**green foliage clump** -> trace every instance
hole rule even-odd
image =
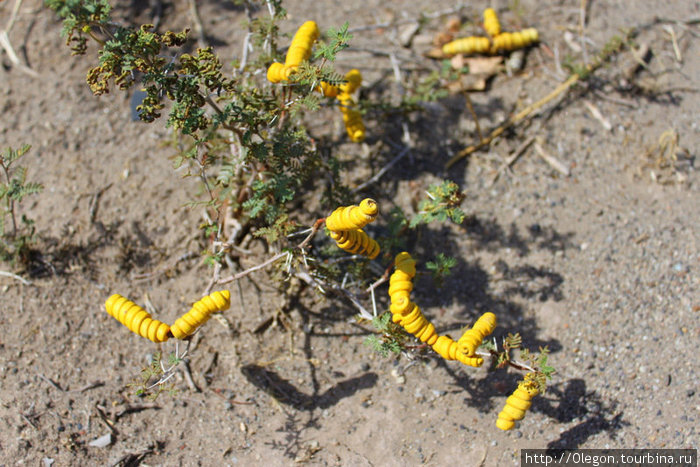
[[[138,27],[123,26],[112,20],[107,0],[47,0],[47,4],[64,20],[64,33],[76,54],[85,54],[87,40],[92,39],[99,45],[98,64],[87,72],[87,81],[95,95],[107,93],[113,87],[126,91],[138,86],[147,94],[137,109],[141,121],[154,122],[168,108],[167,125],[176,130],[177,146],[182,149],[175,159],[176,168],[186,163],[190,170],[187,175],[197,176],[205,187],[206,200],[194,204],[206,204],[213,220],[205,226],[215,244],[221,233],[220,213],[226,208],[247,233],[251,231],[273,242],[281,241],[297,224],[288,211],[288,206],[316,188],[314,180],[327,180],[331,189],[325,192],[329,205],[349,190],[340,182],[338,165],[333,155],[322,154],[304,126],[300,114],[318,109],[321,97],[315,90],[321,80],[336,85],[344,80],[329,64],[349,41],[348,24],[328,31],[326,39],[317,45],[315,58],[296,69],[293,83],[275,85],[262,80],[258,71],[284,55],[279,48],[278,23],[286,15],[279,1],[268,2],[273,14],[253,20],[248,25],[252,44],[257,47],[233,75],[224,73],[221,61],[211,48],[199,48],[193,54],[177,53],[176,48],[188,42],[188,31],[158,33],[149,23]],[[221,251],[209,251],[208,256],[215,261],[222,260]]]
[[[410,227],[413,228],[421,224],[426,224],[435,221],[444,222],[448,220],[460,225],[464,220],[465,214],[459,207],[464,197],[456,183],[449,181],[443,181],[442,183],[431,186],[426,193],[428,198],[419,203],[419,212],[411,220]]]
[[[373,335],[368,336],[365,340],[365,344],[384,357],[386,357],[391,354],[399,354],[403,348],[407,338],[405,332],[396,324],[392,320],[392,315],[389,311],[373,319],[372,323],[375,328],[379,332],[379,336]]]
[[[457,265],[457,258],[449,257],[442,253],[438,253],[434,261],[430,261],[426,262],[426,268],[432,272],[434,282],[436,283],[437,287],[441,287],[444,283],[445,277],[451,274],[451,269]]]
[[[41,184],[26,181],[27,173],[25,166],[13,166],[15,162],[28,152],[31,146],[24,145],[17,149],[7,148],[0,156],[0,170],[2,170],[2,178],[0,178],[0,260],[15,262],[25,262],[28,258],[29,249],[34,239],[35,228],[33,220],[22,214],[20,223],[17,219],[17,208],[26,196],[38,193],[44,188]],[[8,217],[10,221],[8,226]]]

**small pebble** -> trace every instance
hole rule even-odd
[[[103,448],[111,444],[112,442],[112,437],[111,433],[107,433],[107,434],[100,437],[88,443],[88,445],[94,447]]]

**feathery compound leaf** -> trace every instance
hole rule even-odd
[[[410,223],[410,228],[414,228],[418,225],[438,221],[444,222],[448,219],[457,224],[461,224],[464,220],[465,214],[459,207],[464,197],[456,183],[448,180],[436,185],[432,185],[429,189],[427,193],[428,198],[420,202],[419,207],[419,211],[413,218]]]
[[[327,30],[326,35],[328,38],[328,43],[320,46],[314,54],[314,58],[317,59],[321,58],[328,61],[334,61],[338,52],[348,47],[348,43],[353,36],[348,31],[349,23],[345,22],[340,28],[336,29],[331,27]]]

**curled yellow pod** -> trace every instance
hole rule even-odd
[[[326,218],[326,225],[329,230],[337,232],[341,231],[361,229],[371,222],[375,220],[378,214],[378,204],[372,199],[366,198],[358,206],[354,205],[337,208],[331,215]]]
[[[463,354],[458,352],[457,356],[457,360],[466,365],[479,368],[482,365],[484,361],[482,357],[472,356],[467,356]]]
[[[228,309],[230,305],[230,292],[226,290],[215,292],[201,299],[193,304],[191,310],[176,320],[170,329],[173,336],[179,339],[183,339],[193,334],[199,326],[208,321],[212,313]]]
[[[409,301],[409,305],[406,309],[407,313],[398,313],[393,315],[392,319],[395,323],[399,324],[409,333],[413,335],[423,342],[433,345],[437,341],[438,337],[434,326],[422,313],[419,307],[414,303]]]
[[[456,342],[447,336],[439,336],[436,341],[432,346],[433,350],[446,360],[456,360],[458,353],[458,346]]]
[[[489,36],[494,37],[498,36],[501,32],[501,28],[499,20],[497,14],[495,10],[491,8],[488,8],[484,10],[483,16],[484,20],[483,26]]]
[[[351,141],[358,143],[364,141],[366,134],[365,126],[362,119],[362,115],[356,108],[352,107],[341,106],[341,111],[343,115],[343,121],[345,125],[346,131]]]
[[[344,231],[331,231],[330,235],[336,242],[338,247],[352,254],[361,254],[370,258],[371,259],[375,259],[378,255],[380,251],[380,247],[376,241],[368,236],[365,232],[360,229]]]
[[[456,360],[466,365],[474,367],[480,367],[483,363],[483,358],[479,357],[473,357],[465,356],[459,349],[459,344],[447,336],[439,336],[436,341],[432,346],[433,350],[447,360]]]
[[[288,76],[287,69],[282,63],[275,62],[270,65],[267,71],[267,79],[273,83],[278,83],[287,80]]]
[[[314,43],[319,38],[319,29],[314,21],[307,21],[298,29],[293,38],[287,53],[285,62],[285,66],[290,67],[295,67],[300,65],[303,61],[308,60],[311,54],[311,50]]]
[[[412,278],[414,277],[416,272],[415,261],[408,252],[401,252],[396,256],[394,261],[395,269],[394,275],[395,274],[403,273]]]
[[[395,293],[391,298],[390,310],[392,314],[392,318],[395,323],[398,323],[402,318],[402,316],[408,314],[411,310],[413,305],[409,297],[408,293]]]
[[[529,28],[513,33],[505,32],[493,38],[492,54],[500,51],[505,51],[507,52],[527,47],[539,41],[538,32],[535,28]]]
[[[114,294],[107,299],[105,306],[107,313],[109,314],[133,332],[156,343],[167,341],[170,336],[170,327],[165,323],[152,319],[150,315],[142,308],[126,298],[118,294]]]
[[[523,419],[527,411],[531,405],[531,401],[539,392],[536,386],[530,381],[528,381],[526,375],[526,380],[521,382],[513,394],[507,398],[505,406],[499,414],[497,422],[497,427],[503,430],[510,430],[515,426],[515,422]]]
[[[491,49],[491,45],[489,39],[485,37],[470,36],[465,38],[458,39],[443,45],[442,50],[445,55],[467,54],[488,53]]]
[[[317,89],[322,94],[326,97],[333,98],[337,96],[339,92],[339,87],[335,85],[330,84],[326,82],[322,82]]]
[[[413,284],[410,279],[406,280],[396,279],[394,273],[390,278],[389,293],[390,297],[394,297],[398,293],[402,293],[409,294],[413,289]]]
[[[353,94],[361,85],[362,81],[362,76],[360,71],[356,69],[351,69],[345,76],[346,82],[339,85],[339,89],[340,93],[349,96]]]
[[[497,322],[495,314],[488,312],[482,315],[476,322],[471,329],[467,330],[460,338],[458,342],[461,352],[468,356],[473,356],[476,350],[482,343],[484,338],[488,335],[492,333],[496,326]]]

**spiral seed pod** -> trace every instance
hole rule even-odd
[[[496,326],[497,320],[495,314],[488,312],[482,315],[476,322],[473,327],[465,332],[460,338],[458,342],[461,352],[468,356],[474,356],[474,353],[478,347],[482,344],[484,337],[492,333]]]
[[[433,350],[447,360],[457,360],[467,365],[477,367],[483,365],[483,358],[465,355],[460,350],[459,344],[446,336],[439,336],[436,332],[434,325],[427,320],[417,305],[410,300],[410,293],[413,288],[412,280],[416,272],[415,261],[408,252],[401,252],[394,259],[395,270],[390,277],[389,293],[391,301],[390,310],[392,314],[392,321],[402,326],[408,332],[412,334],[422,341],[432,346]]]
[[[507,398],[505,406],[498,416],[497,427],[506,431],[511,429],[515,426],[515,422],[523,419],[527,411],[531,406],[531,401],[539,392],[536,386],[530,381],[528,381],[528,375],[526,375],[526,379],[520,383],[514,393]]]
[[[318,39],[319,35],[318,27],[314,21],[307,21],[298,29],[293,38],[287,53],[285,63],[285,67],[297,67],[304,61],[309,59],[314,42]]]
[[[458,39],[443,45],[442,50],[445,55],[488,53],[491,48],[490,40],[486,37],[481,37],[471,36],[464,38]]]
[[[399,295],[402,295],[408,298],[413,288],[412,280],[415,275],[415,260],[406,252],[402,252],[397,255],[394,262],[395,270],[390,277],[389,293],[392,304],[396,301]]]
[[[346,131],[351,141],[358,143],[364,141],[366,133],[364,124],[362,120],[362,115],[356,108],[352,107],[341,106],[341,111],[343,115],[343,121],[345,125]]]
[[[416,271],[416,263],[415,261],[408,252],[400,252],[395,258],[394,262],[395,270],[394,275],[399,273],[404,274],[411,279],[415,277]]]
[[[493,44],[491,49],[492,53],[496,53],[500,51],[505,51],[507,52],[527,47],[539,41],[538,32],[535,28],[529,28],[513,33],[505,32],[493,38]]]
[[[349,97],[361,86],[362,80],[362,76],[360,71],[356,69],[351,69],[345,76],[346,82],[339,85],[340,94],[343,94]]]
[[[367,198],[361,202],[359,206],[354,205],[346,207],[338,207],[331,215],[326,218],[326,225],[329,230],[337,232],[342,231],[361,229],[371,222],[375,220],[378,214],[378,205],[373,199]]]
[[[466,365],[474,367],[480,367],[483,363],[483,358],[479,357],[470,357],[463,354],[459,349],[459,344],[447,336],[439,336],[436,342],[432,346],[433,350],[447,360],[456,360]]]
[[[334,98],[338,95],[339,91],[339,87],[335,85],[330,84],[326,82],[322,82],[317,89],[322,94],[326,97]]]
[[[176,320],[170,329],[173,336],[179,339],[183,339],[193,334],[199,326],[208,321],[212,313],[228,309],[230,305],[230,292],[226,290],[215,292],[201,299],[192,305],[192,309]]]
[[[393,322],[399,324],[408,332],[427,344],[432,346],[438,340],[438,335],[433,324],[425,318],[420,309],[415,303],[411,302],[409,298],[403,295],[395,296],[396,301],[392,300],[391,311],[403,311],[398,313],[394,313],[392,317]]]
[[[270,65],[267,71],[267,79],[273,83],[277,83],[288,80],[288,70],[286,66],[280,63],[276,62]]]
[[[170,327],[165,323],[152,319],[150,315],[142,308],[126,298],[118,294],[114,294],[107,299],[105,306],[107,313],[119,321],[133,332],[156,343],[167,341],[170,336]]]
[[[330,233],[331,238],[335,240],[338,247],[352,254],[360,254],[368,257],[371,259],[375,259],[378,255],[380,251],[380,247],[376,241],[368,236],[364,231],[360,229],[344,231],[337,232],[332,230]]]
[[[501,27],[495,10],[491,8],[487,8],[483,13],[484,21],[483,26],[487,33],[490,37],[494,38],[499,35],[501,31]]]

